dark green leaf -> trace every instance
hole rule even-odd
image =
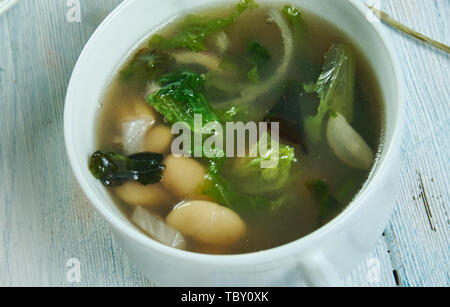
[[[248,53],[247,60],[252,66],[257,66],[261,67],[265,65],[271,58],[271,56],[269,52],[264,46],[259,43],[255,41],[251,41],[248,45],[247,50]]]
[[[291,26],[293,26],[295,35],[300,44],[302,43],[304,44],[308,34],[308,28],[302,17],[302,13],[299,9],[292,5],[287,5],[283,7],[282,12],[284,16],[288,21]]]
[[[296,162],[294,148],[283,144],[280,144],[268,134],[264,134],[261,138],[267,138],[267,152],[263,154],[256,150],[260,147],[259,143],[254,144],[249,151],[259,152],[257,157],[251,157],[239,158],[233,168],[233,174],[240,179],[239,189],[244,192],[250,194],[265,194],[275,192],[280,192],[283,187],[288,181],[291,168],[293,163]],[[274,162],[274,167],[269,167],[263,168],[262,161],[268,162],[270,161]]]
[[[144,78],[147,80],[153,79],[157,77],[161,70],[162,66],[169,62],[169,58],[165,55],[151,50],[147,48],[145,48],[138,51],[132,60],[125,69],[120,72],[120,81],[127,81],[133,78]]]
[[[205,81],[203,77],[189,71],[185,71],[168,74],[162,77],[159,82],[164,88],[146,98],[149,104],[165,117],[170,124],[174,124],[178,122],[185,122],[194,132],[194,114],[202,115],[203,124],[216,121],[219,122],[219,119],[205,98],[203,86]]]
[[[281,207],[286,199],[286,197],[282,195],[263,196],[255,195],[248,195],[243,193],[237,192],[237,189],[227,180],[221,175],[221,168],[223,165],[223,161],[222,163],[210,165],[209,172],[204,182],[199,188],[199,193],[210,196],[212,198],[218,203],[231,209],[246,217],[250,216],[256,212],[261,213],[274,211]]]
[[[349,46],[342,44],[333,44],[326,55],[323,70],[314,88],[320,98],[320,102],[317,115],[309,117],[305,119],[305,129],[312,142],[318,142],[322,140],[322,133],[324,120],[331,110],[341,114],[350,122],[353,121],[355,84],[355,57]]]
[[[194,51],[205,51],[206,47],[204,41],[213,34],[218,32],[234,24],[239,16],[248,9],[253,9],[257,6],[254,0],[241,0],[234,11],[232,12],[230,16],[218,18],[208,19],[207,17],[191,15],[187,16],[183,23],[182,30],[170,38],[167,39],[159,35],[154,35],[149,42],[151,48],[157,48],[161,50],[179,49],[181,48],[190,49]]]
[[[328,184],[325,180],[317,179],[308,182],[305,184],[320,205],[319,219],[323,222],[329,214],[330,209],[335,209],[340,207],[338,203],[335,198],[331,195],[330,188]]]
[[[129,156],[129,157],[119,154],[102,151],[98,151],[90,158],[89,168],[93,176],[101,181],[104,186],[115,186],[120,185],[128,181],[136,181],[144,185],[158,183],[162,178],[162,173],[164,169],[163,160],[164,156],[161,154],[146,152],[148,153],[141,153]]]
[[[258,70],[258,66],[253,67],[248,73],[248,78],[250,82],[254,83],[258,83],[260,79],[259,76]]]

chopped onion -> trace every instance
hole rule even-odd
[[[180,249],[186,249],[186,241],[183,235],[179,232],[170,226],[166,224],[163,220],[142,207],[137,207],[132,215],[131,220],[138,226],[156,240],[168,246]]]
[[[144,117],[131,121],[126,122],[122,124],[122,141],[124,152],[129,155],[141,152],[143,151],[145,137],[149,129],[154,125],[155,121],[153,118],[148,118]]]
[[[216,46],[220,54],[223,54],[230,48],[231,42],[227,35],[224,31],[222,31],[216,35]]]
[[[203,52],[202,53],[191,51],[177,51],[175,52],[171,52],[169,56],[173,57],[178,64],[195,64],[203,66],[211,71],[217,72],[221,72],[223,70],[220,68],[221,60],[217,56],[211,53],[207,53]]]
[[[152,81],[152,82],[147,84],[145,96],[143,97],[147,97],[157,92],[161,89],[161,87],[156,81]]]
[[[369,169],[373,163],[375,157],[374,153],[361,136],[352,128],[343,115],[336,113],[336,116],[330,116],[327,128],[327,138],[329,146],[331,147],[338,158],[345,164],[350,167],[357,169]]]

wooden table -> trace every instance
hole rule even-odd
[[[63,141],[63,112],[66,89],[73,67],[83,47],[95,29],[120,0],[81,0],[81,22],[68,22],[66,16],[71,2],[62,0],[20,0],[17,5],[0,17],[0,267],[0,286],[149,286],[153,283],[136,270],[116,243],[107,224],[91,207],[78,186],[69,166]],[[385,26],[399,55],[407,86],[406,125],[402,149],[401,174],[395,211],[383,236],[364,261],[344,281],[350,286],[450,286],[449,267],[450,262],[449,237],[450,109],[450,66],[449,55],[426,46]],[[450,0],[379,0],[369,2],[405,24],[446,44],[450,44]],[[80,259],[81,283],[70,283],[66,278],[70,258]]]

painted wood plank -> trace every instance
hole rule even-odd
[[[449,226],[448,222],[449,200],[449,145],[448,140],[450,119],[449,56],[401,34],[397,31],[388,29],[400,58],[406,84],[406,115],[407,119],[402,148],[402,163],[400,183],[396,209],[386,232],[386,240],[391,249],[393,270],[398,272],[398,283],[403,286],[449,286]],[[449,29],[450,3],[446,1],[401,1],[387,0],[378,2],[379,7],[404,24],[433,38],[449,44]]]

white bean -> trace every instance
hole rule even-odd
[[[179,197],[183,197],[195,194],[197,189],[204,179],[206,175],[205,167],[193,159],[184,157],[176,157],[172,155],[165,159],[164,163],[166,167],[163,176],[162,184]]]
[[[149,208],[155,208],[167,205],[173,204],[173,198],[170,194],[161,184],[157,184],[143,185],[137,182],[128,182],[118,187],[114,188],[114,191],[119,198],[130,205],[135,206],[141,206]]]
[[[171,129],[165,126],[156,126],[148,131],[144,143],[144,151],[159,153],[165,153],[169,151],[171,144],[172,140],[172,136]]]
[[[241,239],[246,234],[246,226],[242,219],[233,211],[227,208],[212,202],[206,201],[189,201],[178,206],[167,216],[167,223],[179,231],[184,235],[190,237],[198,243],[213,246],[231,246]]]

